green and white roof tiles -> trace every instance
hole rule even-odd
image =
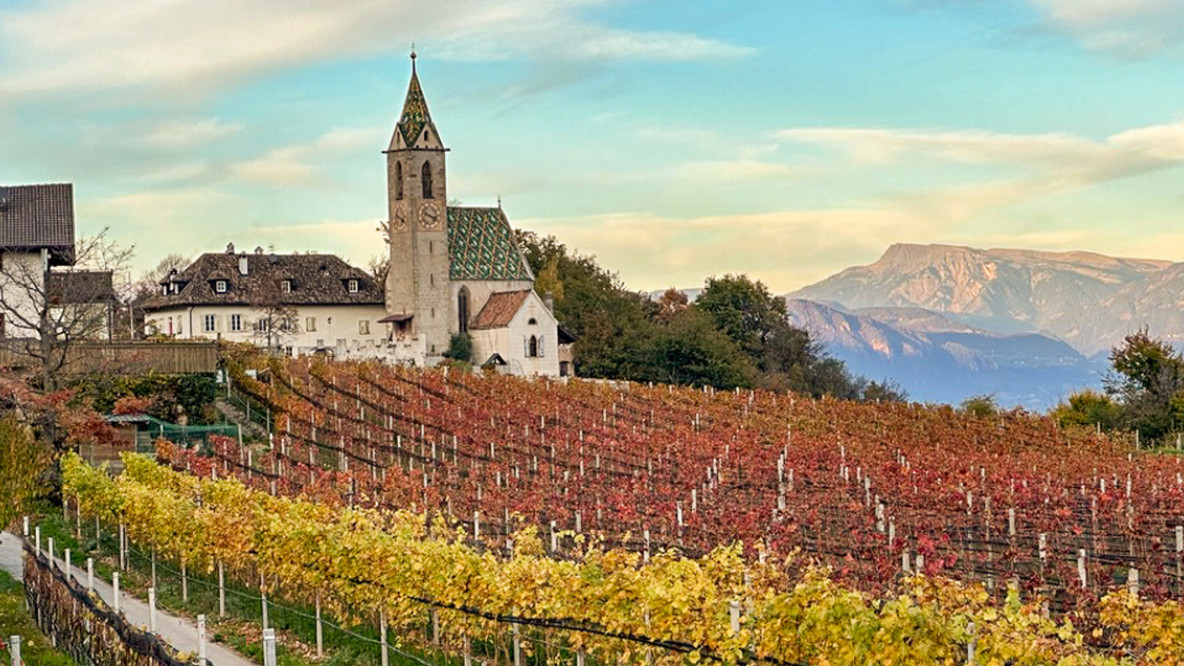
[[[514,238],[513,231],[502,209],[497,207],[447,207],[447,225],[451,280],[515,280],[534,281],[534,276]]]

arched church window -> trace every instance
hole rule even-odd
[[[430,162],[424,162],[422,169],[421,177],[422,187],[422,197],[426,199],[433,198],[433,189],[431,167]]]
[[[403,168],[401,162],[396,162],[395,174],[396,186],[396,199],[401,201],[404,197],[404,187]]]
[[[457,299],[458,327],[459,332],[464,333],[468,332],[469,322],[469,303],[470,293],[466,286],[460,289]]]
[[[539,337],[531,335],[529,339],[528,344],[528,357],[535,358],[539,356]]]

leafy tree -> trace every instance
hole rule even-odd
[[[466,364],[472,364],[473,346],[472,339],[469,334],[457,332],[451,336],[449,348],[442,354],[446,358]]]
[[[654,340],[651,353],[652,362],[651,379],[658,382],[697,386],[708,385],[724,389],[752,386],[755,370],[736,344],[727,336],[715,328],[710,316],[694,308],[687,308],[677,315],[666,325],[661,327]]]
[[[41,445],[35,440],[29,427],[23,424],[13,414],[0,419],[0,497],[5,498],[0,504],[0,528],[6,527],[25,510],[29,502],[35,499],[48,490],[42,476],[51,462],[51,454],[48,448]]]
[[[905,402],[907,399],[907,393],[898,383],[892,380],[885,380],[881,381],[867,381],[862,387],[860,399],[866,402],[882,403],[899,402]]]
[[[842,362],[826,355],[818,344],[811,340],[807,331],[794,327],[788,322],[785,298],[773,296],[764,284],[743,275],[728,275],[721,278],[709,278],[695,306],[712,316],[717,328],[739,345],[757,371],[755,382],[757,386],[774,390],[791,390],[816,396],[827,395],[848,399],[861,399],[863,387],[860,380],[852,377]]]
[[[536,291],[551,293],[554,299],[556,317],[564,327],[580,338],[573,351],[577,374],[589,377],[640,379],[650,374],[651,359],[647,357],[656,331],[647,314],[648,298],[627,290],[616,275],[600,267],[593,257],[572,252],[555,238],[519,231],[518,242],[534,272],[544,279],[536,283]]]
[[[971,397],[963,401],[960,405],[960,411],[971,416],[982,417],[988,417],[998,415],[1001,409],[993,395],[980,395]]]
[[[1172,432],[1178,431],[1184,421],[1184,358],[1165,341],[1151,337],[1145,328],[1124,338],[1123,344],[1115,348],[1110,356],[1114,372],[1106,378],[1106,392],[1122,405],[1121,423],[1126,427],[1137,431],[1142,439],[1149,441],[1161,440]]]
[[[1080,426],[1093,428],[1098,427],[1106,431],[1114,429],[1119,423],[1122,416],[1121,406],[1104,393],[1086,389],[1070,395],[1066,403],[1060,404],[1052,411],[1052,415],[1062,427]]]

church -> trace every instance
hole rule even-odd
[[[515,240],[514,232],[500,204],[496,207],[448,206],[446,155],[448,151],[432,119],[418,76],[413,52],[411,77],[402,112],[387,150],[389,252],[390,261],[385,292],[386,323],[390,343],[403,351],[403,361],[432,366],[443,360],[455,334],[466,334],[472,339],[472,363],[516,375],[562,376],[571,373],[571,344],[575,340],[559,327],[550,303],[534,291],[534,274]]]

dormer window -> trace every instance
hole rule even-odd
[[[215,283],[215,292],[219,294],[227,293],[228,287],[226,280],[216,280]]]
[[[280,283],[280,291],[283,293],[290,293],[292,290],[292,284],[291,280],[284,279]]]
[[[172,281],[168,287],[169,293],[176,294],[178,293],[178,283]]]
[[[349,293],[357,293],[359,290],[359,284],[357,279],[349,279],[347,282],[347,289]]]
[[[168,295],[169,293],[169,286],[167,285],[162,285],[162,295]]]

